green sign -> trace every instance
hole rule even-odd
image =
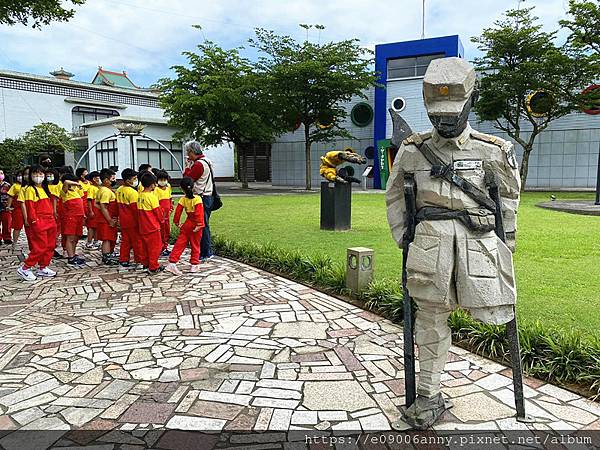
[[[390,175],[389,167],[388,154],[388,150],[391,144],[389,139],[383,139],[377,141],[377,152],[380,177],[381,185],[381,189],[386,189],[387,181]]]

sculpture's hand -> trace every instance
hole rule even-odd
[[[335,182],[337,182],[343,184],[347,184],[348,182],[344,179],[338,176],[335,177]]]
[[[366,159],[366,158],[355,153],[351,152],[343,152],[338,156],[343,160],[351,163],[358,164],[365,164],[367,160]]]

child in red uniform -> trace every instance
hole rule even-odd
[[[201,197],[193,193],[194,182],[192,178],[186,177],[181,180],[180,186],[185,195],[179,200],[174,217],[174,222],[175,226],[180,227],[180,233],[173,247],[166,270],[176,275],[180,275],[183,273],[175,266],[189,242],[191,249],[191,272],[198,272],[200,261],[200,243],[202,235],[202,230],[204,226],[204,211]],[[180,225],[181,214],[185,210],[187,218],[184,224]]]
[[[95,207],[95,202],[98,191],[101,184],[100,179],[100,173],[97,171],[93,171],[87,175],[89,183],[87,186],[87,198],[86,205],[87,211],[85,224],[87,229],[87,242],[85,246],[86,249],[94,249],[99,247],[98,241],[96,239],[96,234],[97,220],[99,216],[98,211]]]
[[[23,217],[19,201],[18,200],[19,193],[24,185],[23,180],[23,171],[18,171],[15,175],[15,181],[11,186],[8,192],[7,210],[11,212],[12,244],[13,251],[14,250],[18,241],[21,230],[23,227]]]
[[[62,233],[65,243],[65,248],[69,266],[70,265],[78,267],[86,263],[83,259],[76,255],[76,246],[79,239],[83,234],[83,227],[85,210],[84,203],[84,194],[77,176],[70,174],[65,174],[62,179],[62,189],[60,195],[60,199],[62,204],[61,227]]]
[[[45,180],[51,195],[54,207],[57,230],[57,240],[60,240],[60,244],[57,242],[54,253],[54,258],[63,258],[66,254],[66,240],[62,233],[62,218],[63,206],[61,196],[62,188],[63,184],[60,180],[61,174],[60,176],[59,171],[53,168],[45,168]],[[58,252],[62,247],[62,253]]]
[[[37,276],[30,270],[38,264],[37,275],[43,277],[54,277],[57,273],[48,267],[51,262],[56,240],[56,225],[50,191],[44,181],[45,177],[43,168],[38,165],[33,165],[30,170],[28,184],[23,190],[23,200],[22,211],[24,209],[25,227],[30,247],[29,253],[23,264],[16,271],[25,281],[35,281]]]
[[[100,178],[102,184],[97,193],[95,205],[98,216],[97,228],[96,229],[97,239],[102,241],[102,263],[108,265],[118,265],[118,259],[115,259],[113,252],[116,244],[117,236],[117,231],[118,209],[115,194],[112,189],[116,184],[116,176],[115,172],[109,169],[103,169],[100,173]]]
[[[0,243],[4,239],[4,244],[8,245],[12,244],[11,230],[12,216],[12,212],[8,208],[8,203],[9,197],[8,193],[11,187],[10,183],[6,182],[4,171],[0,169],[0,224],[1,228]]]
[[[172,190],[169,181],[169,176],[167,172],[163,170],[158,170],[156,176],[158,185],[155,189],[154,192],[158,199],[163,213],[163,218],[161,224],[162,250],[160,257],[168,257],[170,253],[168,250],[168,245],[170,237],[170,215],[173,209]]]
[[[156,186],[157,179],[153,174],[148,172],[140,175],[140,181],[143,187],[143,191],[139,194],[138,205],[139,230],[141,241],[141,253],[142,263],[148,270],[148,274],[155,274],[164,269],[159,264],[158,260],[162,247],[162,241],[160,231],[160,226],[163,215],[157,198],[153,191]]]
[[[127,168],[120,173],[124,183],[119,187],[115,193],[119,211],[119,220],[121,231],[121,237],[119,261],[121,266],[125,268],[131,267],[130,262],[130,254],[133,249],[134,261],[141,264],[140,250],[138,232],[138,213],[137,209],[138,195],[138,175],[133,169]]]
[[[16,206],[14,206],[15,210],[17,207],[21,212],[20,214],[23,221],[23,227],[27,220],[26,209],[24,206],[24,199],[25,187],[27,187],[29,182],[29,172],[31,167],[27,165],[23,170],[22,186],[17,195],[16,200]],[[26,232],[26,236],[28,247],[29,249],[31,246],[29,243],[29,236]]]

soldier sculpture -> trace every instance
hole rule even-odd
[[[476,75],[473,67],[461,58],[433,59],[426,72],[423,83],[423,93],[426,110],[434,128],[428,132],[412,134],[400,143],[386,192],[388,219],[394,239],[405,251],[405,270],[403,275],[406,287],[417,307],[414,329],[414,338],[419,351],[420,371],[416,399],[404,413],[403,420],[413,427],[422,429],[431,426],[450,404],[444,401],[440,391],[440,380],[451,342],[451,331],[447,323],[448,315],[459,306],[470,313],[472,317],[484,323],[514,325],[516,292],[511,250],[515,249],[516,214],[519,201],[520,181],[513,145],[505,140],[473,130],[468,123],[469,113],[478,96]],[[414,202],[404,195],[414,188]],[[518,340],[516,340],[516,351],[518,360]]]

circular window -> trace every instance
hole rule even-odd
[[[397,97],[395,98],[394,98],[391,104],[393,110],[397,112],[400,112],[405,109],[406,105],[406,104],[405,100],[401,97]]]
[[[375,148],[372,146],[370,146],[365,149],[364,154],[367,159],[374,159],[375,153]]]
[[[373,110],[371,106],[366,103],[362,102],[357,104],[352,108],[350,116],[352,121],[356,126],[363,127],[368,126],[372,122],[373,118]]]

